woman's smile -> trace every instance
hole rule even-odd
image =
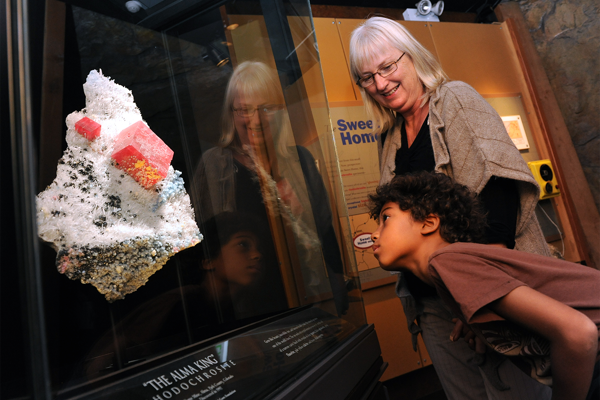
[[[383,92],[382,95],[389,97],[396,93],[396,92],[400,86],[400,82],[399,84],[390,90],[386,92]]]
[[[262,138],[263,134],[263,130],[262,126],[248,126],[247,129],[248,133],[254,137],[251,139],[255,140],[258,138]]]

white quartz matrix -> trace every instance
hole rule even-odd
[[[57,252],[56,266],[59,272],[66,274],[69,278],[93,285],[111,302],[137,290],[176,253],[200,242],[202,238],[195,220],[189,197],[185,190],[181,173],[170,166],[167,177],[149,189],[144,188],[122,170],[116,168],[111,157],[114,139],[123,129],[143,119],[135,103],[131,91],[94,70],[89,73],[83,88],[86,96],[86,107],[69,115],[66,120],[67,128],[66,139],[68,146],[58,164],[56,177],[52,184],[37,196],[37,217],[39,236],[54,247]],[[101,125],[101,136],[90,142],[75,130],[75,123],[85,116]]]

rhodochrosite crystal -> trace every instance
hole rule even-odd
[[[145,124],[129,90],[117,84],[97,71],[91,71],[83,87],[86,97],[86,107],[67,116],[67,148],[58,163],[56,179],[37,198],[38,235],[57,250],[56,264],[59,271],[72,279],[91,284],[111,302],[137,290],[176,253],[198,243],[202,238],[195,221],[189,197],[185,190],[181,173],[169,166],[173,153]],[[148,146],[130,143],[119,150],[129,147],[139,152],[122,153],[136,156],[138,164],[155,168],[140,178],[134,178],[116,166],[113,157],[120,134],[133,126],[138,126],[134,139],[149,135],[151,139],[143,139]],[[162,148],[159,153],[152,150],[159,140]],[[154,182],[148,177],[155,173],[161,177]]]
[[[90,119],[86,117],[82,118],[82,119],[75,123],[75,127],[76,131],[89,140],[93,140],[100,135],[101,131],[101,125]]]
[[[125,171],[141,185],[146,188],[149,188],[167,176],[169,166],[174,153],[160,138],[141,121],[139,121],[125,129],[116,137],[112,157],[117,164],[117,167]]]

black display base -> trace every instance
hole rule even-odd
[[[192,353],[155,366],[153,361],[139,364],[114,375],[112,381],[96,382],[101,385],[93,389],[88,384],[76,389],[81,393],[63,393],[58,398],[76,400],[244,400],[248,399],[273,400],[337,400],[386,400],[385,391],[378,382],[387,365],[381,358],[381,351],[373,325],[357,327],[348,322],[317,307],[309,307],[248,331],[218,342]]]
[[[313,400],[317,399],[338,400],[389,400],[386,389],[379,381],[388,364],[383,362],[376,333],[372,324],[364,327],[359,330],[341,346],[318,364],[299,376],[296,381],[267,399],[280,400]]]

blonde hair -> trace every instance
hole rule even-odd
[[[350,70],[355,80],[359,79],[362,66],[378,57],[382,50],[391,47],[405,53],[413,62],[417,76],[423,85],[425,91],[421,106],[425,105],[435,90],[449,79],[439,63],[428,50],[424,47],[399,23],[391,19],[380,17],[372,17],[364,22],[352,32],[350,43]],[[375,100],[359,85],[367,113],[373,118],[378,133],[384,132],[394,125],[395,119],[395,113],[390,109],[383,107]]]
[[[221,127],[221,135],[219,139],[218,146],[225,148],[229,146],[241,147],[241,143],[235,129],[234,118],[233,104],[237,96],[241,96],[249,98],[260,97],[268,99],[274,103],[279,104],[285,104],[285,100],[283,94],[277,72],[262,62],[256,61],[244,61],[235,68],[226,88],[225,100],[223,105]],[[278,132],[274,137],[277,149],[286,147],[288,135],[291,128],[287,115],[287,111],[283,110],[284,115],[276,119],[278,123]]]

